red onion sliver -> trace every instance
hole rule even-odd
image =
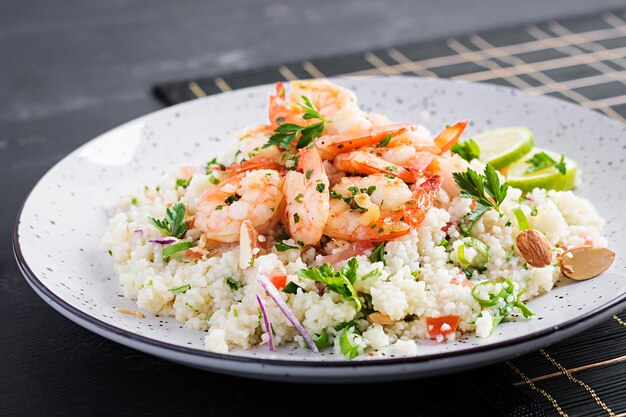
[[[269,338],[268,342],[269,348],[270,351],[274,351],[275,349],[273,341],[273,338],[271,325],[263,302],[259,295],[257,293],[256,298],[258,303],[260,307],[264,322],[265,326],[266,332]]]
[[[143,236],[143,230],[141,229],[136,229],[138,230],[134,230],[133,233],[138,235],[139,236]]]
[[[174,243],[178,241],[178,239],[173,237],[167,237],[163,238],[149,239],[149,242],[153,243],[162,244],[169,244]]]
[[[306,330],[299,321],[293,312],[284,301],[275,286],[263,275],[257,275],[257,279],[263,288],[264,288],[286,317],[298,331],[302,336],[313,353],[319,353],[319,351]]]

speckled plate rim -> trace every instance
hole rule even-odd
[[[210,352],[173,344],[134,333],[109,324],[90,315],[66,302],[45,285],[31,269],[22,253],[19,238],[20,221],[23,209],[30,197],[37,187],[51,171],[94,141],[111,132],[161,113],[194,105],[197,99],[153,112],[126,122],[90,140],[69,154],[47,171],[33,187],[21,205],[17,215],[12,238],[13,252],[19,268],[29,284],[39,296],[61,314],[78,324],[100,335],[132,348],[197,367],[203,367],[178,358],[168,358],[167,352],[174,352],[188,357],[214,359],[230,362],[251,363],[274,367],[303,368],[344,368],[379,367],[448,361],[452,359],[465,358],[490,353],[490,358],[464,366],[464,368],[476,367],[522,354],[558,341],[584,330],[620,311],[626,306],[626,292],[606,303],[584,314],[545,329],[491,344],[473,347],[457,351],[443,352],[412,357],[384,358],[371,361],[352,362],[343,360],[321,361],[306,361],[258,358]],[[542,100],[554,101],[578,110],[579,106],[548,96],[541,96]],[[456,371],[461,368],[446,366],[440,370],[429,374],[442,374]],[[428,80],[429,83],[452,84],[468,84],[451,80]],[[256,86],[219,94],[224,95],[243,92],[262,86]],[[227,373],[252,375],[247,371],[222,370]],[[610,118],[597,114],[609,123],[619,124]],[[498,86],[499,89],[520,91],[513,88]],[[413,374],[405,377],[413,377],[420,371],[414,370]],[[496,87],[488,85],[480,85],[487,89]],[[390,79],[407,78],[409,77],[385,77]],[[152,349],[141,349],[144,344]],[[211,100],[210,96],[198,100]],[[220,367],[210,366],[218,372]],[[361,79],[369,77],[351,77]],[[265,378],[267,374],[258,377]]]

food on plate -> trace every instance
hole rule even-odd
[[[487,338],[502,321],[532,319],[534,314],[527,301],[550,290],[562,275],[580,281],[599,275],[611,265],[614,256],[601,233],[604,222],[591,203],[569,191],[577,175],[575,163],[564,156],[534,147],[533,133],[527,128],[504,128],[465,139],[468,121],[456,122],[432,136],[425,127],[410,121],[391,121],[383,114],[363,112],[353,92],[325,80],[278,83],[269,98],[269,121],[238,130],[224,154],[198,166],[173,167],[162,179],[138,188],[109,207],[111,219],[102,244],[111,257],[124,296],[135,299],[139,308],[152,313],[172,317],[191,328],[206,331],[205,348],[219,353],[265,345],[270,351],[295,343],[316,353],[323,351],[352,359],[363,356],[416,355],[419,343],[442,343],[470,335]]]

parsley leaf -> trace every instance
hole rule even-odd
[[[456,154],[465,160],[469,162],[474,159],[478,159],[480,155],[480,148],[473,139],[469,139],[462,142],[457,142],[450,150],[451,152]]]
[[[176,179],[176,187],[181,187],[186,189],[189,185],[190,183],[190,179],[186,179],[178,178],[180,179]]]
[[[161,220],[150,217],[148,219],[153,226],[165,234],[171,236],[181,239],[189,227],[188,222],[183,222],[186,211],[186,207],[181,203],[177,203],[170,208],[166,209],[165,219]]]
[[[227,285],[231,288],[230,289],[235,291],[239,289],[240,288],[240,284],[237,280],[232,277],[228,277],[226,280]]]
[[[304,110],[303,120],[319,119],[320,121],[307,126],[302,126],[292,123],[285,123],[280,125],[275,129],[274,133],[263,147],[266,148],[274,145],[284,149],[291,145],[295,139],[299,137],[295,147],[299,149],[308,146],[312,141],[323,133],[326,124],[331,122],[323,117],[315,107],[307,96],[302,96],[302,102],[298,103]]]
[[[386,265],[384,257],[385,253],[384,249],[385,247],[385,242],[382,242],[372,253],[369,258],[372,263],[377,262],[383,262],[384,265]]]
[[[177,243],[173,244],[163,249],[162,254],[163,261],[168,262],[170,257],[176,253],[187,250],[193,246],[191,242],[184,241]]]
[[[378,147],[385,147],[389,144],[392,137],[392,134],[390,133],[375,146]]]
[[[317,268],[313,267],[299,271],[298,275],[324,284],[328,290],[335,292],[342,296],[346,300],[355,302],[357,311],[360,311],[362,306],[355,289],[352,285],[356,279],[356,271],[358,264],[355,257],[348,261],[348,265],[337,271],[331,266],[325,263]]]
[[[500,207],[506,196],[508,189],[508,183],[501,184],[497,172],[491,165],[486,165],[483,176],[470,168],[465,172],[457,172],[453,173],[453,177],[457,185],[461,191],[460,196],[465,198],[469,198],[475,200],[475,208],[466,218],[472,223],[467,227],[462,225],[463,234],[467,236],[470,232],[476,222],[489,210],[493,209],[500,213]]]
[[[296,284],[292,281],[291,281],[281,290],[285,293],[292,294],[297,294],[297,290],[300,289],[305,293],[307,292],[306,290],[297,284]]]
[[[531,165],[525,172],[527,173],[531,173],[550,167],[555,167],[562,175],[566,174],[566,168],[564,160],[564,154],[562,154],[559,162],[555,161],[554,159],[544,152],[538,152],[525,162]]]

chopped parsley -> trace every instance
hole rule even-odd
[[[317,268],[313,267],[299,271],[298,275],[324,284],[328,290],[335,292],[340,295],[346,300],[355,302],[357,311],[361,310],[362,305],[352,284],[356,281],[358,264],[356,258],[351,258],[346,266],[337,271],[331,266],[325,263]]]
[[[283,252],[292,249],[298,249],[298,247],[282,243],[277,243],[276,242],[275,247],[278,252]]]
[[[216,211],[219,211],[223,209],[223,205],[217,205],[215,208]]]
[[[191,288],[190,284],[183,284],[185,285],[181,285],[181,286],[168,289],[168,291],[169,291],[175,294],[183,294],[190,290]]]
[[[183,222],[186,212],[186,207],[181,203],[176,203],[170,208],[166,209],[165,218],[161,220],[150,217],[148,219],[151,224],[166,235],[178,238],[182,238],[189,226],[188,222]]]
[[[378,147],[385,147],[389,144],[392,137],[392,134],[390,133],[382,140],[375,146]]]
[[[561,154],[560,161],[558,162],[544,152],[538,152],[525,162],[531,165],[531,166],[525,170],[526,173],[531,173],[547,168],[551,167],[555,167],[562,175],[566,175],[566,166],[564,160],[564,154]]]
[[[184,179],[178,178],[180,179],[176,179],[176,187],[181,187],[185,189],[189,186],[190,182],[190,179]]]
[[[138,206],[138,199],[135,197],[133,197],[131,201],[131,204],[135,206]]]
[[[311,102],[307,96],[302,96],[302,102],[298,103],[304,110],[303,120],[319,119],[320,121],[307,126],[302,126],[292,123],[285,123],[278,126],[269,140],[263,147],[266,148],[275,145],[284,149],[293,143],[295,139],[299,137],[295,147],[299,149],[307,146],[316,138],[321,135],[325,128],[325,124],[331,122],[323,117]]]
[[[234,290],[234,291],[239,289],[240,288],[240,284],[237,280],[232,277],[228,277],[227,279],[226,277],[226,282],[230,289]]]
[[[226,198],[224,202],[229,205],[235,202],[236,201],[240,200],[241,198],[239,195],[235,194],[232,195]]]
[[[281,290],[285,293],[292,294],[296,294],[298,289],[301,289],[304,293],[308,292],[305,289],[291,281]]]
[[[298,203],[302,203],[302,198],[305,196],[301,193],[299,193],[294,199],[294,201]]]
[[[480,157],[480,148],[473,139],[469,139],[462,142],[458,142],[449,150],[453,153],[457,154],[463,159],[469,162]]]
[[[320,193],[321,193],[325,190],[326,186],[324,183],[320,183],[316,185],[316,190]]]
[[[300,217],[297,213],[293,215],[294,222],[295,224],[299,223],[300,219]]]
[[[491,165],[486,165],[483,176],[470,168],[465,172],[457,172],[453,173],[453,177],[457,185],[461,191],[460,196],[465,198],[469,198],[475,200],[475,208],[466,216],[470,223],[468,227],[461,225],[463,234],[468,236],[476,222],[489,210],[493,209],[500,213],[500,205],[505,199],[508,189],[508,183],[500,184],[500,180],[496,171]]]
[[[310,179],[312,174],[312,170],[310,169],[308,170],[307,170],[305,175],[306,179]]]

